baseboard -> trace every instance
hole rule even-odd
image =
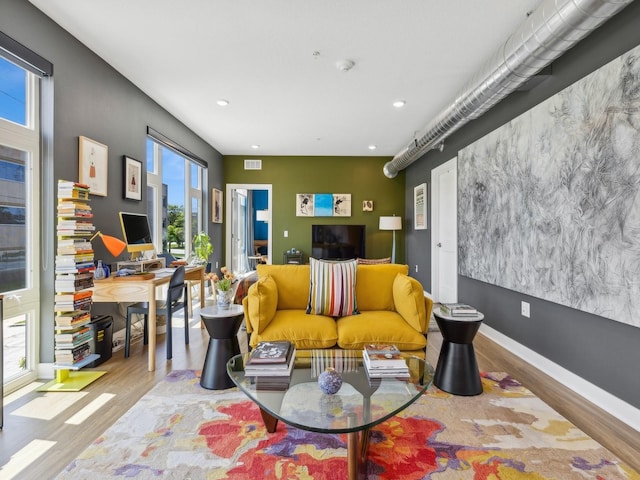
[[[480,332],[493,341],[539,370],[544,372],[576,393],[604,410],[614,417],[640,432],[640,410],[566,369],[483,323],[480,328]]]

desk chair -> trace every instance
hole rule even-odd
[[[189,344],[189,328],[187,284],[185,282],[185,271],[184,266],[179,266],[172,275],[170,280],[165,301],[160,300],[156,302],[156,315],[165,315],[167,320],[166,329],[166,353],[167,359],[172,359],[172,317],[173,313],[184,308],[185,320],[185,344]],[[131,316],[134,314],[144,314],[144,320],[143,341],[145,345],[148,343],[148,319],[149,307],[148,302],[140,302],[127,307],[127,313],[125,331],[125,358],[129,357],[130,347]]]

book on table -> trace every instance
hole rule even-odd
[[[363,362],[366,370],[369,376],[381,378],[386,377],[398,377],[405,378],[409,376],[409,371],[406,361],[402,356],[400,351],[395,345],[383,344],[385,345],[375,344],[365,345],[363,352]]]
[[[370,368],[392,368],[397,367],[399,368],[406,367],[406,361],[402,356],[400,350],[395,345],[389,344],[367,344],[363,351],[363,357],[368,364]]]
[[[459,303],[443,303],[440,307],[441,312],[446,315],[455,316],[478,316],[478,311],[470,305]]]
[[[290,377],[294,366],[295,352],[295,347],[290,352],[288,362],[280,364],[267,364],[245,365],[245,376],[262,377]]]
[[[247,362],[248,365],[263,364],[280,364],[287,363],[289,354],[294,345],[288,341],[266,341],[262,342],[259,342],[251,352],[250,356]]]
[[[253,380],[256,390],[263,391],[285,391],[289,388],[290,384],[290,376],[256,376]]]
[[[245,365],[245,375],[250,376],[273,377],[286,377],[290,376],[293,369],[296,349],[294,345],[290,342],[260,342],[251,353]],[[262,343],[268,344],[260,348]],[[274,346],[275,343],[279,344]]]
[[[364,364],[365,370],[370,378],[401,378],[403,379],[411,377],[409,371],[405,361],[405,367],[383,368],[373,368],[369,367],[365,359]]]

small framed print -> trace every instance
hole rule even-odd
[[[296,216],[307,217],[313,217],[315,214],[315,196],[312,194],[308,194],[300,193],[296,195]]]
[[[374,210],[374,205],[372,200],[365,200],[363,201],[362,210],[364,212],[370,212]]]
[[[333,194],[333,217],[351,217],[351,194]]]
[[[415,187],[414,188],[414,230],[427,230],[427,187],[426,182]]]
[[[223,196],[222,191],[214,188],[212,190],[212,223],[222,223],[223,200]]]
[[[138,200],[139,202],[142,198],[142,190],[141,186],[142,170],[142,162],[127,156],[123,156],[123,197],[126,199]]]
[[[108,165],[108,147],[100,143],[83,136],[79,136],[79,183],[86,184],[89,188],[91,194],[101,196],[107,196]]]

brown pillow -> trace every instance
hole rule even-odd
[[[371,259],[357,258],[357,263],[360,264],[369,265],[382,264],[386,264],[391,263],[391,257],[387,257],[385,258],[375,259]]]

